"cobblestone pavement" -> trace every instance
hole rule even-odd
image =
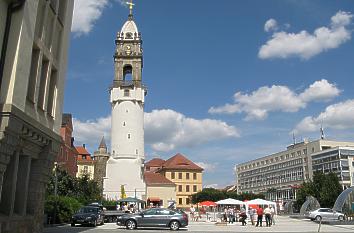
[[[239,223],[229,224],[226,226],[216,226],[215,223],[209,222],[191,222],[187,229],[181,229],[180,232],[242,232],[318,232],[319,226],[318,224],[309,220],[291,219],[287,217],[279,216],[278,215],[276,224],[271,227],[256,227],[249,224],[247,226],[243,226]],[[53,227],[45,228],[44,233],[112,233],[121,232],[136,233],[134,232],[145,233],[155,232],[159,233],[166,232],[170,232],[170,229],[138,229],[133,231],[127,230],[123,227],[118,227],[115,223],[110,223],[103,226],[99,226],[95,228],[89,227],[71,227],[68,225],[57,227]],[[326,225],[322,224],[319,232],[354,232],[354,225]]]

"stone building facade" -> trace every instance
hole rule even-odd
[[[59,152],[61,140],[59,132],[62,121],[62,107],[67,61],[67,54],[73,9],[73,0],[29,0],[0,0],[0,44],[1,48],[0,71],[0,233],[34,233],[41,232],[43,225],[44,203],[46,185],[53,167],[55,158]]]
[[[62,143],[60,149],[60,150],[55,161],[56,161],[60,170],[65,170],[70,176],[75,177],[78,170],[77,165],[77,161],[78,153],[74,145],[74,137],[72,136],[73,132],[72,115],[70,114],[63,114],[62,119],[62,123],[61,127],[60,132],[62,139]]]
[[[109,154],[107,148],[107,147],[104,136],[101,141],[97,151],[94,152],[93,158],[95,162],[94,167],[94,179],[98,184],[98,185],[103,192],[103,185],[104,179],[106,176],[106,170],[107,162],[109,158]]]

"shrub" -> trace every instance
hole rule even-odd
[[[71,217],[82,205],[79,201],[74,198],[64,196],[60,196],[56,197],[52,195],[47,197],[45,204],[45,212],[51,220],[52,223],[67,223],[71,221]],[[55,208],[56,206],[56,221],[54,222]]]

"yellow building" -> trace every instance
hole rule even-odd
[[[76,149],[78,153],[78,157],[77,161],[78,171],[76,174],[76,177],[81,177],[86,174],[88,175],[90,179],[94,179],[94,174],[95,162],[88,151],[86,149],[84,146],[78,146],[80,147],[76,147]]]
[[[146,197],[147,205],[150,206],[155,206],[164,207],[166,208],[171,205],[171,204],[176,202],[176,186],[174,183],[163,176],[161,174],[152,172],[145,172],[144,174],[144,178],[146,185]]]
[[[169,180],[173,182],[176,186],[176,203],[178,208],[186,208],[190,207],[191,203],[190,199],[192,194],[196,193],[202,190],[202,175],[203,169],[191,161],[181,154],[177,154],[166,161],[159,159],[154,159],[150,161],[146,164],[146,171],[150,171],[152,170],[162,175]]]

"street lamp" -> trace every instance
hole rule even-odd
[[[58,183],[57,170],[57,166],[58,166],[57,162],[54,162],[54,195],[55,199],[54,204],[54,212],[53,221],[54,225],[56,223],[57,207],[57,195]]]

